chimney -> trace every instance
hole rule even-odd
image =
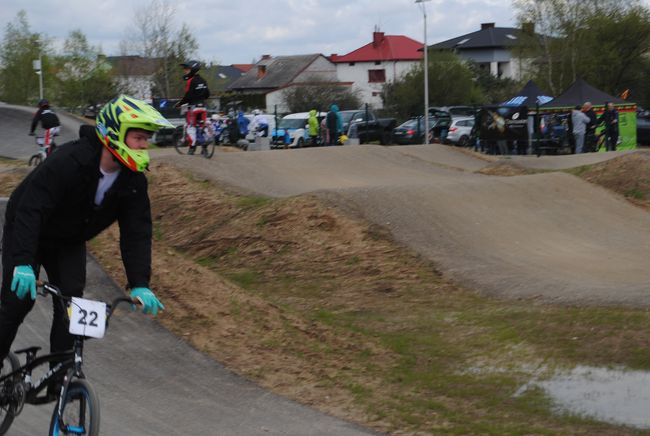
[[[533,22],[526,22],[522,23],[522,32],[529,35],[534,35],[535,31],[535,23]]]
[[[375,31],[373,33],[373,46],[374,48],[378,48],[382,43],[384,39],[384,34],[383,32]]]
[[[494,28],[495,28],[495,23],[491,22],[493,23],[482,23],[481,26],[481,30],[489,29]]]
[[[330,56],[330,61],[334,61],[338,56],[338,54],[336,53],[332,53]]]
[[[260,79],[264,77],[266,73],[266,65],[258,65],[257,68],[257,79]]]
[[[263,56],[262,54],[261,60],[267,60],[271,59],[271,55],[269,54],[264,54]]]

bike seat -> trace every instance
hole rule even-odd
[[[22,349],[14,351],[14,354],[19,354],[24,353],[29,354],[36,353],[42,348],[39,346],[31,346],[33,347],[29,347]]]

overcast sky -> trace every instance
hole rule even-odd
[[[279,55],[317,53],[342,55],[369,43],[375,25],[389,35],[404,35],[423,42],[423,15],[420,7],[410,0],[175,0],[173,4],[177,11],[175,25],[188,24],[199,42],[198,58],[223,64],[248,63],[264,54]],[[0,22],[3,38],[7,23],[14,21],[19,10],[26,10],[31,31],[45,34],[61,44],[71,30],[80,29],[92,44],[101,47],[107,55],[119,55],[119,42],[133,32],[133,8],[148,4],[148,0],[133,2],[110,0],[32,0],[25,2],[14,0],[0,0]],[[427,42],[431,44],[477,30],[482,22],[495,22],[498,27],[515,26],[515,19],[510,0],[432,0],[427,3]]]

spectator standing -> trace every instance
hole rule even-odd
[[[336,104],[332,104],[326,118],[326,121],[329,138],[328,136],[328,145],[336,145],[338,140],[339,135],[341,131],[342,124],[339,113],[339,109]]]
[[[249,122],[248,118],[245,117],[244,112],[240,110],[238,113],[237,120],[237,124],[239,131],[239,138],[241,139],[245,139],[249,131]]]
[[[309,112],[308,125],[308,130],[312,146],[317,146],[317,141],[319,130],[319,123],[317,117],[317,111],[313,109]]]
[[[585,102],[581,110],[589,117],[590,121],[586,128],[585,139],[585,143],[583,149],[584,152],[588,152],[595,151],[596,135],[596,128],[598,124],[598,118],[594,110],[591,102]]]
[[[598,120],[599,124],[604,123],[606,140],[606,147],[607,151],[616,151],[619,133],[619,115],[612,102],[607,102],[605,111]]]
[[[587,127],[590,122],[590,118],[586,114],[581,111],[581,106],[577,105],[574,109],[571,114],[571,118],[573,134],[575,142],[575,153],[579,154],[583,153],[583,149]]]
[[[329,132],[327,128],[327,117],[323,117],[323,118],[320,123],[321,143],[324,145],[329,145]]]

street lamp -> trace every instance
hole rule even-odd
[[[425,133],[424,138],[425,144],[428,144],[429,138],[428,131],[429,133],[428,100],[428,57],[427,34],[427,22],[426,7],[425,3],[432,0],[415,0],[415,4],[419,4],[421,11],[422,9],[424,24],[424,95],[424,115]]]
[[[39,59],[35,60],[33,60],[33,70],[34,68],[36,74],[39,75],[39,94],[41,101],[43,98],[43,81],[42,60],[42,56],[40,50],[39,53]]]

